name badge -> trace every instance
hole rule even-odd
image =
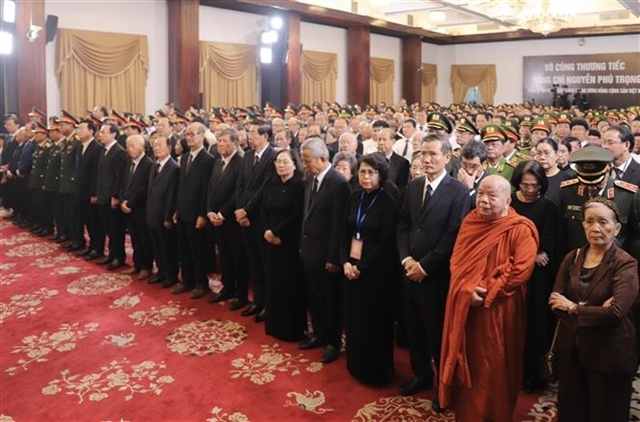
[[[353,259],[360,260],[362,255],[363,241],[360,239],[352,238],[349,257]]]

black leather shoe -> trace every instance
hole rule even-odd
[[[173,286],[178,283],[177,282],[176,280],[164,280],[161,285],[162,288],[168,288]]]
[[[108,264],[107,269],[108,270],[115,270],[124,266],[125,265],[123,261],[121,261],[118,259],[114,259]]]
[[[64,235],[62,235],[55,239],[56,244],[57,243],[61,243],[65,242],[69,240],[69,237]]]
[[[229,309],[232,311],[238,310],[244,307],[249,303],[247,302],[249,301],[241,299],[235,298],[231,300],[231,301]]]
[[[228,292],[226,292],[223,290],[218,293],[208,298],[208,302],[213,303],[217,303],[233,298],[234,295]]]
[[[190,296],[193,299],[198,299],[206,295],[207,295],[210,290],[202,286],[197,286],[191,291]]]
[[[36,235],[40,237],[45,237],[49,236],[53,234],[53,230],[51,229],[41,229]]]
[[[338,359],[339,355],[340,354],[339,349],[332,345],[328,345],[321,359],[321,363],[327,364],[332,362]]]
[[[245,317],[257,315],[262,309],[261,307],[255,304],[253,304],[253,305],[241,312],[241,316]]]
[[[98,258],[103,256],[103,255],[94,250],[91,250],[89,254],[84,257],[85,260],[88,261],[92,261]]]
[[[49,240],[56,242],[57,242],[59,238],[60,240],[61,235],[59,233],[55,233],[54,235],[53,233],[51,237],[49,237]]]
[[[108,256],[107,257],[103,257],[103,258],[97,261],[96,260],[96,264],[101,265],[109,265],[113,260],[114,259]]]
[[[400,395],[404,396],[408,396],[413,395],[423,390],[428,390],[433,388],[433,382],[429,382],[423,381],[415,376],[414,378],[400,387]]]
[[[77,251],[75,254],[76,256],[81,257],[89,255],[92,250],[92,249],[88,247]]]
[[[254,321],[257,323],[264,322],[266,319],[266,310],[264,309],[262,309],[259,313],[254,316]]]
[[[306,350],[315,348],[322,347],[326,344],[326,342],[314,337],[312,337],[308,339],[303,341],[298,344],[298,349],[302,350]]]
[[[35,223],[31,223],[29,227],[29,231],[35,234],[35,232],[38,232],[42,228],[39,224]]]
[[[79,244],[75,243],[72,243],[66,247],[66,250],[70,252],[74,252],[83,249],[83,246]]]
[[[184,284],[181,284],[172,289],[172,294],[180,294],[185,293],[191,290],[191,289]]]
[[[148,279],[147,283],[150,284],[155,284],[164,281],[164,278],[160,275],[157,274]]]
[[[439,399],[438,395],[436,393],[436,395],[432,402],[432,410],[437,413],[443,413],[446,409],[440,406]]]

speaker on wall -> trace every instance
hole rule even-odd
[[[48,43],[54,40],[55,37],[57,32],[58,24],[58,16],[54,15],[47,15],[46,20],[46,42]]]

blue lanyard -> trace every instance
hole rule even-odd
[[[361,194],[357,211],[356,222],[356,239],[360,240],[360,231],[367,214],[376,202],[379,195],[383,188],[380,188],[371,202],[364,213],[362,213],[362,208],[364,196],[364,190]]]

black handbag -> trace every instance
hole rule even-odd
[[[555,356],[555,345],[561,320],[558,320],[555,330],[552,342],[549,350],[542,359],[541,366],[540,376],[542,380],[550,384],[554,383],[558,381],[558,373],[557,364]]]

